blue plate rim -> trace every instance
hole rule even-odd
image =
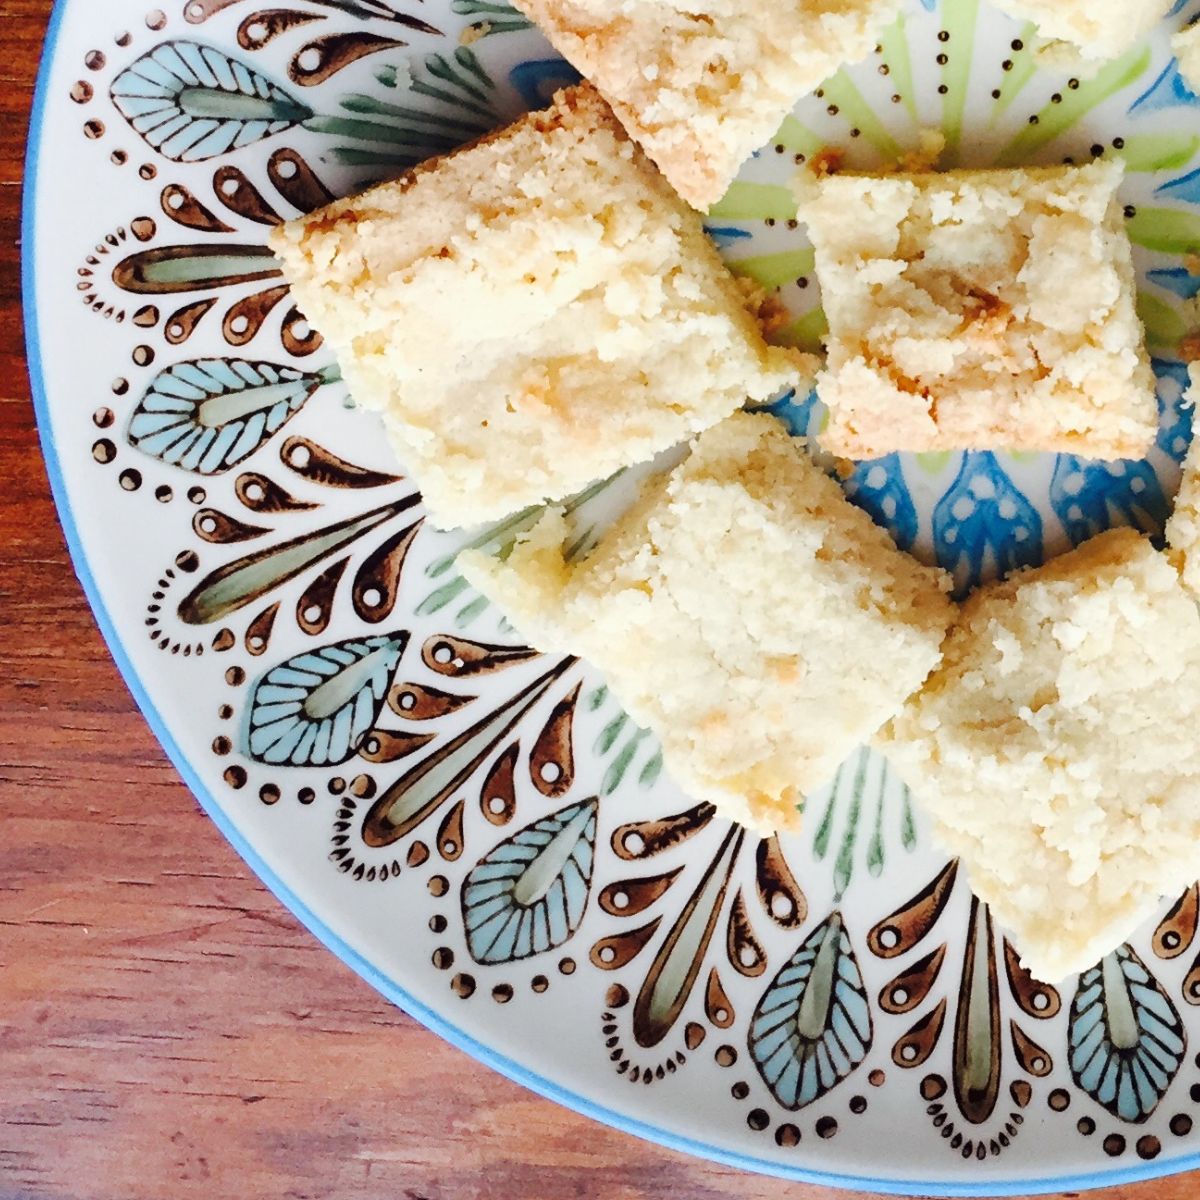
[[[96,582],[72,512],[52,430],[44,380],[35,287],[39,161],[51,75],[59,37],[71,0],[56,0],[47,24],[28,130],[21,213],[21,287],[27,367],[41,448],[50,488],[71,561],[106,646],[148,726],[202,809],[255,875],[315,938],[389,1001],[444,1040],[505,1077],[570,1110],[651,1143],[742,1170],[801,1183],[902,1196],[991,1197],[1046,1195],[1062,1191],[1089,1190],[1156,1179],[1200,1169],[1200,1151],[1170,1161],[1102,1171],[978,1185],[960,1180],[928,1181],[886,1179],[794,1167],[730,1151],[665,1130],[608,1108],[560,1086],[483,1043],[412,996],[331,930],[311,908],[274,872],[224,814],[223,809],[178,746],[126,651]]]

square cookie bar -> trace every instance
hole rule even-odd
[[[762,0],[625,0],[514,0],[516,6],[539,24],[559,52],[598,87],[630,133],[658,165],[681,196],[697,208],[706,209],[721,197],[744,161],[773,136],[798,99],[812,91],[844,65],[865,58],[900,11],[903,0],[790,0],[784,6]]]
[[[811,378],[812,359],[765,343],[753,301],[725,268],[695,213],[679,200],[589,86],[558,93],[553,105],[490,137],[401,178],[282,226],[271,236],[300,308],[335,350],[351,393],[361,406],[382,412],[399,457],[421,487],[431,519],[445,527],[493,520],[548,498],[556,499],[692,436],[740,407]]]
[[[1132,529],[1106,533],[1046,566],[976,592],[945,642],[943,665],[876,741],[936,823],[936,838],[967,867],[972,888],[1010,932],[1026,967],[1047,984],[1091,967],[1130,935],[1163,898],[1182,891],[1200,876],[1200,613],[1166,558]]]
[[[1174,0],[995,0],[997,7],[1017,18],[1033,21],[1046,45],[1045,51],[1055,63],[1067,68],[1096,69],[1106,61],[1117,58],[1135,45],[1172,7]]]
[[[471,551],[458,559],[465,576],[508,613],[519,633],[542,651],[579,653],[601,670],[632,717],[659,737],[668,771],[693,797],[711,801],[728,817],[766,832],[795,827],[803,797],[830,779],[843,759],[894,714],[938,664],[942,638],[953,616],[948,577],[898,551],[885,532],[852,504],[773,417],[741,413],[701,435],[683,464],[653,487],[579,565],[564,560],[569,531],[554,510],[502,561]]]
[[[1118,161],[1097,161],[1086,166],[925,174],[804,176],[799,183],[799,217],[808,224],[828,325],[828,363],[817,384],[831,417],[821,443],[834,454],[865,460],[896,451],[932,451],[976,448],[1065,452],[1098,459],[1142,458],[1158,427],[1155,382],[1136,309],[1132,254],[1117,193],[1124,169]]]

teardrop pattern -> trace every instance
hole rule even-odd
[[[871,929],[867,939],[869,948],[876,956],[887,959],[898,957],[919,945],[930,932],[944,911],[952,892],[957,872],[957,860],[953,860],[922,890]]]
[[[721,914],[731,878],[744,842],[744,833],[735,827],[728,831],[687,901],[671,926],[648,969],[634,1004],[633,1027],[636,1042],[644,1049],[654,1048],[664,1040],[679,1018],[696,982]]]
[[[1200,885],[1193,884],[1176,902],[1157,927],[1153,939],[1153,950],[1159,958],[1169,960],[1179,957],[1189,949],[1195,938],[1200,917]]]

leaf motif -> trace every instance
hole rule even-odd
[[[110,92],[113,103],[137,133],[164,156],[178,163],[203,161],[262,140],[308,120],[314,113],[269,79],[214,47],[191,41],[171,41],[160,44],[135,61],[115,78]]]
[[[647,972],[634,1004],[633,1031],[638,1046],[648,1049],[661,1043],[678,1020],[696,982],[722,910],[726,893],[744,841],[744,832],[738,826],[731,826],[686,903],[681,908]]]
[[[473,868],[462,886],[462,912],[469,953],[479,963],[511,962],[548,951],[562,944],[575,933],[586,909],[592,874],[598,800],[594,797],[571,804],[527,826],[497,846]]]
[[[893,454],[874,461],[859,463],[852,474],[842,483],[847,495],[856,505],[869,513],[874,521],[887,530],[900,549],[909,550],[915,544],[918,532],[918,516],[906,480],[899,455]]]
[[[1172,59],[1153,83],[1131,106],[1129,110],[1131,114],[1138,111],[1150,112],[1180,107],[1184,108],[1194,106],[1197,102],[1197,98],[1183,78],[1177,60]]]
[[[1153,537],[1161,535],[1170,507],[1154,470],[1149,462],[1099,462],[1086,460],[1073,455],[1059,454],[1050,490],[1050,502],[1072,542],[1078,545],[1115,526],[1130,526]]]
[[[869,1002],[860,970],[840,913],[836,910],[811,934],[766,990],[752,1018],[748,1042],[751,1057],[775,1099],[787,1109],[797,1110],[822,1097],[844,1079],[868,1056],[873,1036]]]
[[[1000,1005],[993,921],[986,905],[972,896],[965,948],[956,1001],[952,1057],[952,1073],[955,1099],[963,1116],[972,1124],[979,1125],[990,1118],[998,1100],[1002,1067]]]
[[[1194,407],[1186,398],[1190,387],[1188,364],[1177,360],[1155,358],[1152,360],[1157,382],[1157,391],[1160,409],[1160,424],[1157,440],[1158,448],[1177,462],[1183,461],[1193,436]]]
[[[769,413],[781,421],[791,435],[799,437],[814,436],[819,433],[819,427],[826,410],[820,405],[815,389],[802,396],[797,395],[794,389],[790,389],[769,404],[753,407],[752,411]]]
[[[409,639],[407,631],[344,641],[292,657],[270,669],[255,685],[248,713],[246,742],[249,755],[258,762],[292,766],[337,764],[352,757],[361,741],[372,729],[381,710],[394,670]]]
[[[1068,1049],[1071,1072],[1076,1084],[1118,1119],[1139,1123],[1146,1121],[1156,1109],[1183,1064],[1187,1046],[1186,1032],[1171,1000],[1128,943],[1081,976],[1070,1012]]]
[[[416,828],[456,793],[547,692],[578,660],[565,656],[540,676],[427,756],[401,777],[393,781],[372,805],[364,818],[360,833],[367,845],[378,848],[392,844]],[[397,699],[399,710],[405,711],[405,701],[411,698],[415,704],[430,696],[418,697],[415,685],[408,685]]]
[[[935,550],[939,564],[953,576],[958,596],[989,578],[1001,577],[1020,567],[1036,564],[1041,558],[1043,530],[1041,516],[1014,484],[991,451],[973,451],[963,454],[959,475],[935,508],[933,521]]]
[[[218,475],[248,458],[302,408],[306,401],[328,380],[326,375],[268,363],[231,359],[201,359],[176,364],[157,375],[129,418],[127,436],[131,445],[153,458],[203,475]]]

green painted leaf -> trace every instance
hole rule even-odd
[[[827,319],[823,308],[816,308],[793,321],[780,331],[777,339],[781,344],[794,347],[813,353],[821,353],[823,346],[822,340],[829,331]]]
[[[784,120],[772,143],[782,145],[794,154],[801,154],[808,158],[818,154],[823,148],[825,144],[822,138],[794,117],[789,115]]]
[[[1127,169],[1133,172],[1154,172],[1178,170],[1187,165],[1200,149],[1200,136],[1177,133],[1126,135],[1120,149],[1112,151],[1125,161]]]
[[[895,161],[902,157],[902,150],[888,132],[870,104],[865,99],[845,71],[840,71],[823,85],[824,97],[830,104],[837,106],[839,116],[853,128],[858,129],[862,137],[869,142],[887,159]]]
[[[997,160],[998,166],[1017,166],[1029,163],[1037,151],[1070,129],[1094,108],[1117,92],[1128,86],[1146,72],[1151,60],[1150,48],[1139,48],[1101,69],[1093,78],[1082,82],[1078,88],[1061,93],[1059,102],[1050,101],[1001,152]]]
[[[811,248],[795,250],[747,258],[727,263],[735,274],[749,277],[765,289],[770,290],[792,282],[802,277],[811,275],[815,266],[815,254]]]
[[[723,198],[710,208],[708,217],[732,220],[764,220],[771,218],[778,220],[788,220],[795,217],[797,205],[796,200],[789,189],[780,185],[761,184],[735,181]]]
[[[1139,292],[1137,300],[1137,312],[1146,329],[1147,341],[1151,346],[1171,348],[1176,347],[1187,333],[1187,327],[1181,316],[1171,305],[1157,297],[1145,292]]]
[[[1200,253],[1200,216],[1182,210],[1158,208],[1139,208],[1134,216],[1127,221],[1127,229],[1132,242],[1147,249],[1180,256]]]

